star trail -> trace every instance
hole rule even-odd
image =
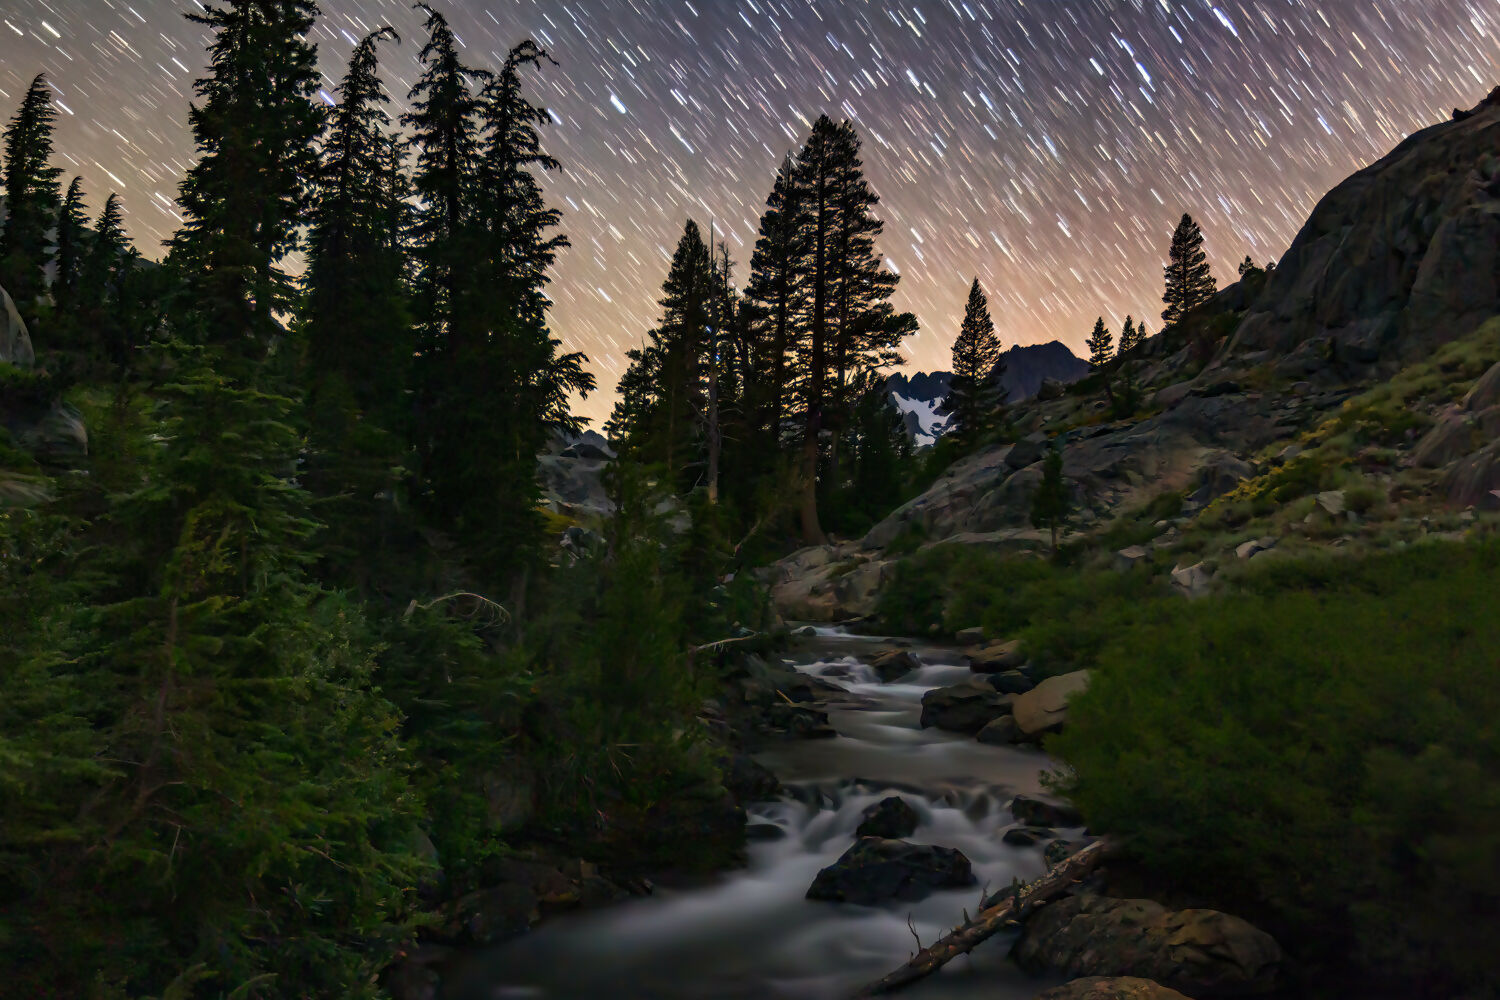
[[[1221,287],[1247,253],[1261,263],[1279,256],[1322,192],[1414,130],[1474,104],[1500,81],[1500,5],[1490,0],[927,0],[918,4],[778,0],[433,0],[455,26],[471,64],[497,66],[510,45],[532,36],[559,62],[527,79],[529,93],[553,114],[543,138],[564,167],[545,182],[571,241],[554,274],[552,327],[569,347],[586,351],[604,390],[581,408],[596,419],[607,413],[624,354],[653,323],[669,254],[689,216],[727,242],[741,283],[776,166],[821,112],[855,121],[885,230],[879,249],[903,278],[894,303],[917,314],[922,331],[904,345],[909,368],[946,368],[971,277],[980,277],[1005,345],[1059,339],[1078,350],[1098,314],[1116,330],[1128,312],[1159,328],[1161,269],[1172,226],[1185,210],[1199,219]],[[0,4],[0,98],[7,118],[36,71],[47,73],[60,111],[57,165],[83,177],[95,213],[111,190],[122,193],[133,238],[150,255],[177,226],[176,187],[193,154],[185,123],[192,82],[204,69],[205,34],[181,16],[194,0],[3,0]],[[400,105],[417,72],[420,19],[405,0],[324,0],[316,36],[329,95],[358,36],[387,23],[404,41],[382,49],[385,76]]]

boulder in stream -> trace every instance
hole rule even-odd
[[[1117,977],[1094,976],[1078,979],[1038,994],[1033,1000],[1191,1000],[1183,994],[1148,979],[1127,976]]]
[[[1087,689],[1089,678],[1088,670],[1080,670],[1045,679],[1032,690],[1015,697],[1014,712],[1019,729],[1030,738],[1060,728],[1066,719],[1068,698]]]
[[[1151,900],[1086,895],[1062,898],[1038,910],[1028,921],[1015,947],[1015,959],[1030,972],[1052,971],[1075,976],[1129,976],[1145,978],[1197,998],[1262,993],[1273,989],[1282,956],[1275,940],[1240,918],[1204,908],[1172,911]]]
[[[991,721],[980,730],[976,737],[978,742],[989,745],[1013,745],[1024,741],[1025,737],[1021,732],[1013,716],[1005,715]]]
[[[806,894],[807,899],[853,903],[868,906],[890,901],[916,901],[939,889],[968,887],[976,883],[969,860],[959,850],[937,846],[913,844],[902,840],[863,837],[835,862],[820,871]]]
[[[1065,803],[1051,801],[1027,795],[1016,795],[1012,801],[1010,809],[1017,822],[1027,826],[1042,827],[1076,827],[1084,825],[1084,820],[1080,812],[1073,806]]]
[[[971,649],[966,654],[971,670],[977,673],[997,673],[1017,669],[1026,663],[1020,640],[994,642]]]
[[[986,679],[976,676],[954,685],[930,690],[923,695],[920,723],[923,728],[932,727],[969,734],[976,734],[993,720],[1011,712],[1012,696],[1001,694]]]
[[[883,683],[889,683],[919,668],[921,664],[917,656],[908,650],[897,648],[885,648],[877,651],[864,659]]]
[[[1034,846],[1044,841],[1055,837],[1054,831],[1050,828],[1034,826],[1018,826],[1006,830],[1002,836],[1002,842],[1013,846],[1026,847]]]
[[[899,796],[890,796],[863,810],[860,823],[856,830],[856,836],[895,839],[904,838],[914,833],[920,821],[916,810]]]

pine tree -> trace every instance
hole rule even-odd
[[[952,348],[952,381],[942,409],[950,415],[949,432],[965,443],[972,444],[998,421],[1002,392],[996,372],[1001,362],[1001,343],[995,334],[986,299],[976,276],[972,283],[961,328]]]
[[[809,300],[805,336],[798,351],[796,388],[801,406],[803,428],[799,474],[800,510],[804,541],[814,545],[825,541],[818,510],[819,459],[824,431],[834,431],[832,447],[837,448],[837,432],[853,376],[899,361],[895,347],[916,326],[911,314],[896,314],[888,302],[898,279],[884,268],[873,246],[882,224],[870,212],[878,200],[863,178],[857,137],[850,123],[835,125],[825,114],[818,119],[797,159],[794,175],[808,219],[805,273]],[[837,481],[837,451],[833,451],[830,480]]]
[[[188,309],[197,322],[196,340],[227,346],[247,360],[256,362],[277,331],[276,317],[291,310],[295,285],[280,262],[299,246],[311,181],[317,174],[316,140],[325,120],[316,96],[320,84],[315,47],[308,39],[318,9],[312,0],[226,0],[220,5],[208,4],[187,19],[212,31],[209,75],[194,82],[200,102],[189,108],[189,124],[200,156],[180,186],[179,201],[186,222],[172,239],[169,259],[186,283]]]
[[[781,163],[759,227],[759,234],[750,262],[745,298],[750,347],[749,377],[754,381],[745,388],[754,406],[758,435],[767,456],[779,449],[782,426],[790,411],[789,386],[792,354],[799,348],[804,316],[808,304],[806,283],[807,221],[802,192],[795,179],[793,161],[789,156]]]
[[[429,500],[440,520],[463,535],[471,552],[492,571],[517,571],[540,537],[536,457],[552,432],[577,430],[581,422],[570,413],[570,397],[594,388],[580,353],[562,353],[546,322],[548,271],[565,239],[553,233],[560,213],[546,205],[533,171],[557,166],[542,150],[537,126],[550,118],[521,94],[520,69],[548,61],[546,54],[529,40],[511,50],[499,75],[466,67],[459,61],[456,40],[443,17],[425,6],[429,39],[420,56],[425,70],[412,91],[413,109],[407,117],[418,152],[414,187],[423,205],[416,219],[421,366],[417,392],[422,415],[418,441]],[[476,97],[470,82],[484,85]]]
[[[78,299],[104,355],[118,368],[127,364],[133,348],[146,341],[161,324],[156,303],[161,297],[161,287],[166,277],[158,267],[148,273],[137,267],[139,255],[130,244],[123,227],[123,216],[118,195],[111,192],[87,242],[87,255],[83,262]]]
[[[64,312],[71,311],[76,305],[86,245],[86,225],[83,202],[82,177],[75,177],[70,183],[57,218],[55,259],[56,267],[53,285],[53,299]]]
[[[1177,323],[1190,311],[1210,299],[1217,291],[1203,247],[1203,234],[1190,215],[1184,214],[1173,234],[1169,254],[1169,262],[1164,266],[1165,283],[1163,321],[1169,325]]]
[[[49,165],[52,153],[52,136],[56,113],[44,75],[34,77],[16,113],[1,134],[5,148],[3,177],[6,194],[4,226],[0,230],[0,282],[26,318],[34,321],[34,302],[45,290],[44,273],[48,244],[48,232],[55,224],[58,210],[60,169]]]
[[[1127,315],[1121,333],[1117,356],[1122,357],[1144,341],[1144,326],[1137,327],[1132,316]]]
[[[475,206],[479,167],[479,102],[470,84],[486,82],[490,74],[461,63],[457,40],[443,15],[424,4],[416,5],[425,12],[428,40],[418,56],[424,71],[408,94],[411,109],[404,118],[416,155],[412,187],[419,204],[413,227],[420,341],[418,347],[427,363],[441,350],[461,358],[474,336],[472,319],[463,313],[470,300],[463,281],[478,257]]]
[[[1030,515],[1033,527],[1050,529],[1052,556],[1057,556],[1059,532],[1067,517],[1070,505],[1069,496],[1062,472],[1062,453],[1060,443],[1048,449],[1043,465],[1043,478],[1034,495]]]
[[[355,47],[345,76],[339,85],[309,213],[305,324],[310,395],[315,406],[323,395],[330,394],[330,407],[356,411],[391,410],[406,384],[406,367],[413,350],[404,278],[406,262],[400,241],[391,239],[392,180],[399,182],[400,160],[395,163],[396,179],[391,177],[389,97],[378,75],[377,43],[397,36],[387,27],[368,33]],[[314,423],[328,426],[328,416]]]
[[[123,217],[118,194],[112,193],[107,199],[87,244],[87,255],[82,264],[81,297],[86,304],[97,306],[109,303],[117,294],[121,273],[130,263],[130,244],[123,227]]]
[[[888,301],[899,279],[884,266],[874,244],[884,225],[872,212],[880,199],[871,191],[863,174],[859,139],[851,122],[843,121],[837,127],[834,146],[833,179],[835,218],[833,233],[832,344],[831,401],[835,433],[830,440],[826,477],[836,490],[842,483],[839,445],[843,435],[837,432],[847,425],[865,375],[900,363],[898,346],[904,337],[917,331],[915,317],[908,313],[897,314]]]
[[[1113,343],[1112,335],[1106,326],[1102,317],[1098,318],[1091,334],[1085,345],[1089,351],[1089,364],[1096,371],[1107,367],[1114,358]]]
[[[621,380],[613,425],[630,451],[648,464],[660,465],[676,488],[685,489],[697,478],[703,431],[699,418],[706,412],[705,352],[717,280],[709,250],[695,221],[687,220],[662,287],[661,318],[642,347],[628,353],[632,363]]]

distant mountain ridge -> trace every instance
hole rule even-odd
[[[1007,393],[1007,401],[1012,403],[1034,396],[1044,379],[1050,378],[1066,384],[1076,381],[1088,373],[1089,365],[1058,340],[1041,344],[1014,346],[1002,354],[1004,369],[1000,382]],[[948,393],[952,377],[949,371],[892,374],[887,381],[887,388],[906,421],[907,432],[918,445],[932,444],[946,429],[947,417],[936,412]]]

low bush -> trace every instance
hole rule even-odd
[[[1196,602],[1157,602],[1130,621],[1113,618],[1114,631],[1096,652],[1094,685],[1074,703],[1067,730],[1048,745],[1070,765],[1059,784],[1080,805],[1093,828],[1119,834],[1157,879],[1208,894],[1214,903],[1262,920],[1307,964],[1350,962],[1380,975],[1409,976],[1422,996],[1442,996],[1500,981],[1500,955],[1489,944],[1500,907],[1500,687],[1500,620],[1492,612],[1500,586],[1500,544],[1428,546],[1362,560],[1332,557],[1271,560],[1242,578],[1243,591]]]

